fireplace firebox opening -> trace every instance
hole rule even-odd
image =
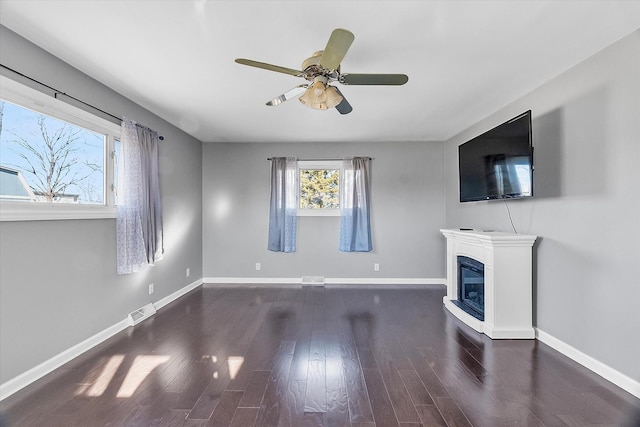
[[[471,258],[464,256],[457,256],[458,278],[458,299],[452,302],[472,316],[481,321],[484,321],[484,264]]]

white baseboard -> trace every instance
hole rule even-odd
[[[628,392],[636,397],[640,398],[640,382],[612,368],[553,336],[537,328],[536,329],[536,338],[566,356],[594,372],[614,384]]]
[[[426,285],[446,285],[446,279],[442,278],[327,278],[324,282],[328,285],[354,285],[365,286],[370,285],[373,287],[385,286],[385,285],[397,287],[422,287]]]
[[[126,329],[130,326],[128,317],[122,320],[85,340],[77,344],[29,370],[0,385],[0,402],[25,387],[48,374],[68,362],[120,332]],[[158,309],[166,305],[202,284],[202,279],[199,279],[153,304]]]
[[[204,277],[203,279],[204,285],[211,284],[234,287],[246,285],[291,285],[289,284],[298,285],[302,285],[302,278],[265,278],[243,277]]]
[[[388,286],[399,287],[422,287],[426,285],[445,285],[447,279],[441,278],[325,278],[323,283],[329,287],[340,285],[352,285],[378,287]],[[288,278],[234,277],[206,277],[202,279],[205,285],[228,286],[268,286],[291,285],[302,285],[303,281],[302,277]]]
[[[158,310],[170,303],[176,300],[182,296],[203,284],[203,279],[198,279],[186,286],[154,303],[155,308]]]

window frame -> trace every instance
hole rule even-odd
[[[339,170],[339,183],[338,196],[340,201],[341,195],[341,185],[344,173],[343,160],[298,160],[297,165],[298,170],[296,179],[297,183],[297,216],[340,216],[340,207],[336,208],[327,208],[323,209],[313,208],[300,208],[300,202],[301,185],[300,172],[302,170]]]
[[[4,76],[0,75],[0,98],[14,104],[52,117],[106,136],[104,147],[104,174],[103,178],[104,198],[104,204],[78,204],[16,201],[0,200],[0,222],[9,221],[93,219],[116,218],[115,199],[115,172],[114,167],[116,154],[114,150],[115,140],[120,140],[121,126],[105,119],[55,98],[49,95]]]

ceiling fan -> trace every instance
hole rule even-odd
[[[311,108],[323,110],[335,107],[341,114],[347,114],[351,112],[352,108],[338,88],[329,84],[335,82],[347,85],[404,85],[408,80],[408,76],[404,74],[353,74],[341,73],[340,64],[355,38],[350,31],[343,29],[335,29],[331,35],[324,50],[316,52],[302,63],[302,71],[237,57],[236,63],[305,78],[310,83],[300,85],[269,101],[265,105],[274,106],[298,96],[301,103]]]

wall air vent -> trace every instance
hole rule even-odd
[[[130,313],[129,313],[128,317],[129,325],[134,326],[138,324],[148,318],[152,316],[156,313],[156,309],[152,302],[142,307]]]

